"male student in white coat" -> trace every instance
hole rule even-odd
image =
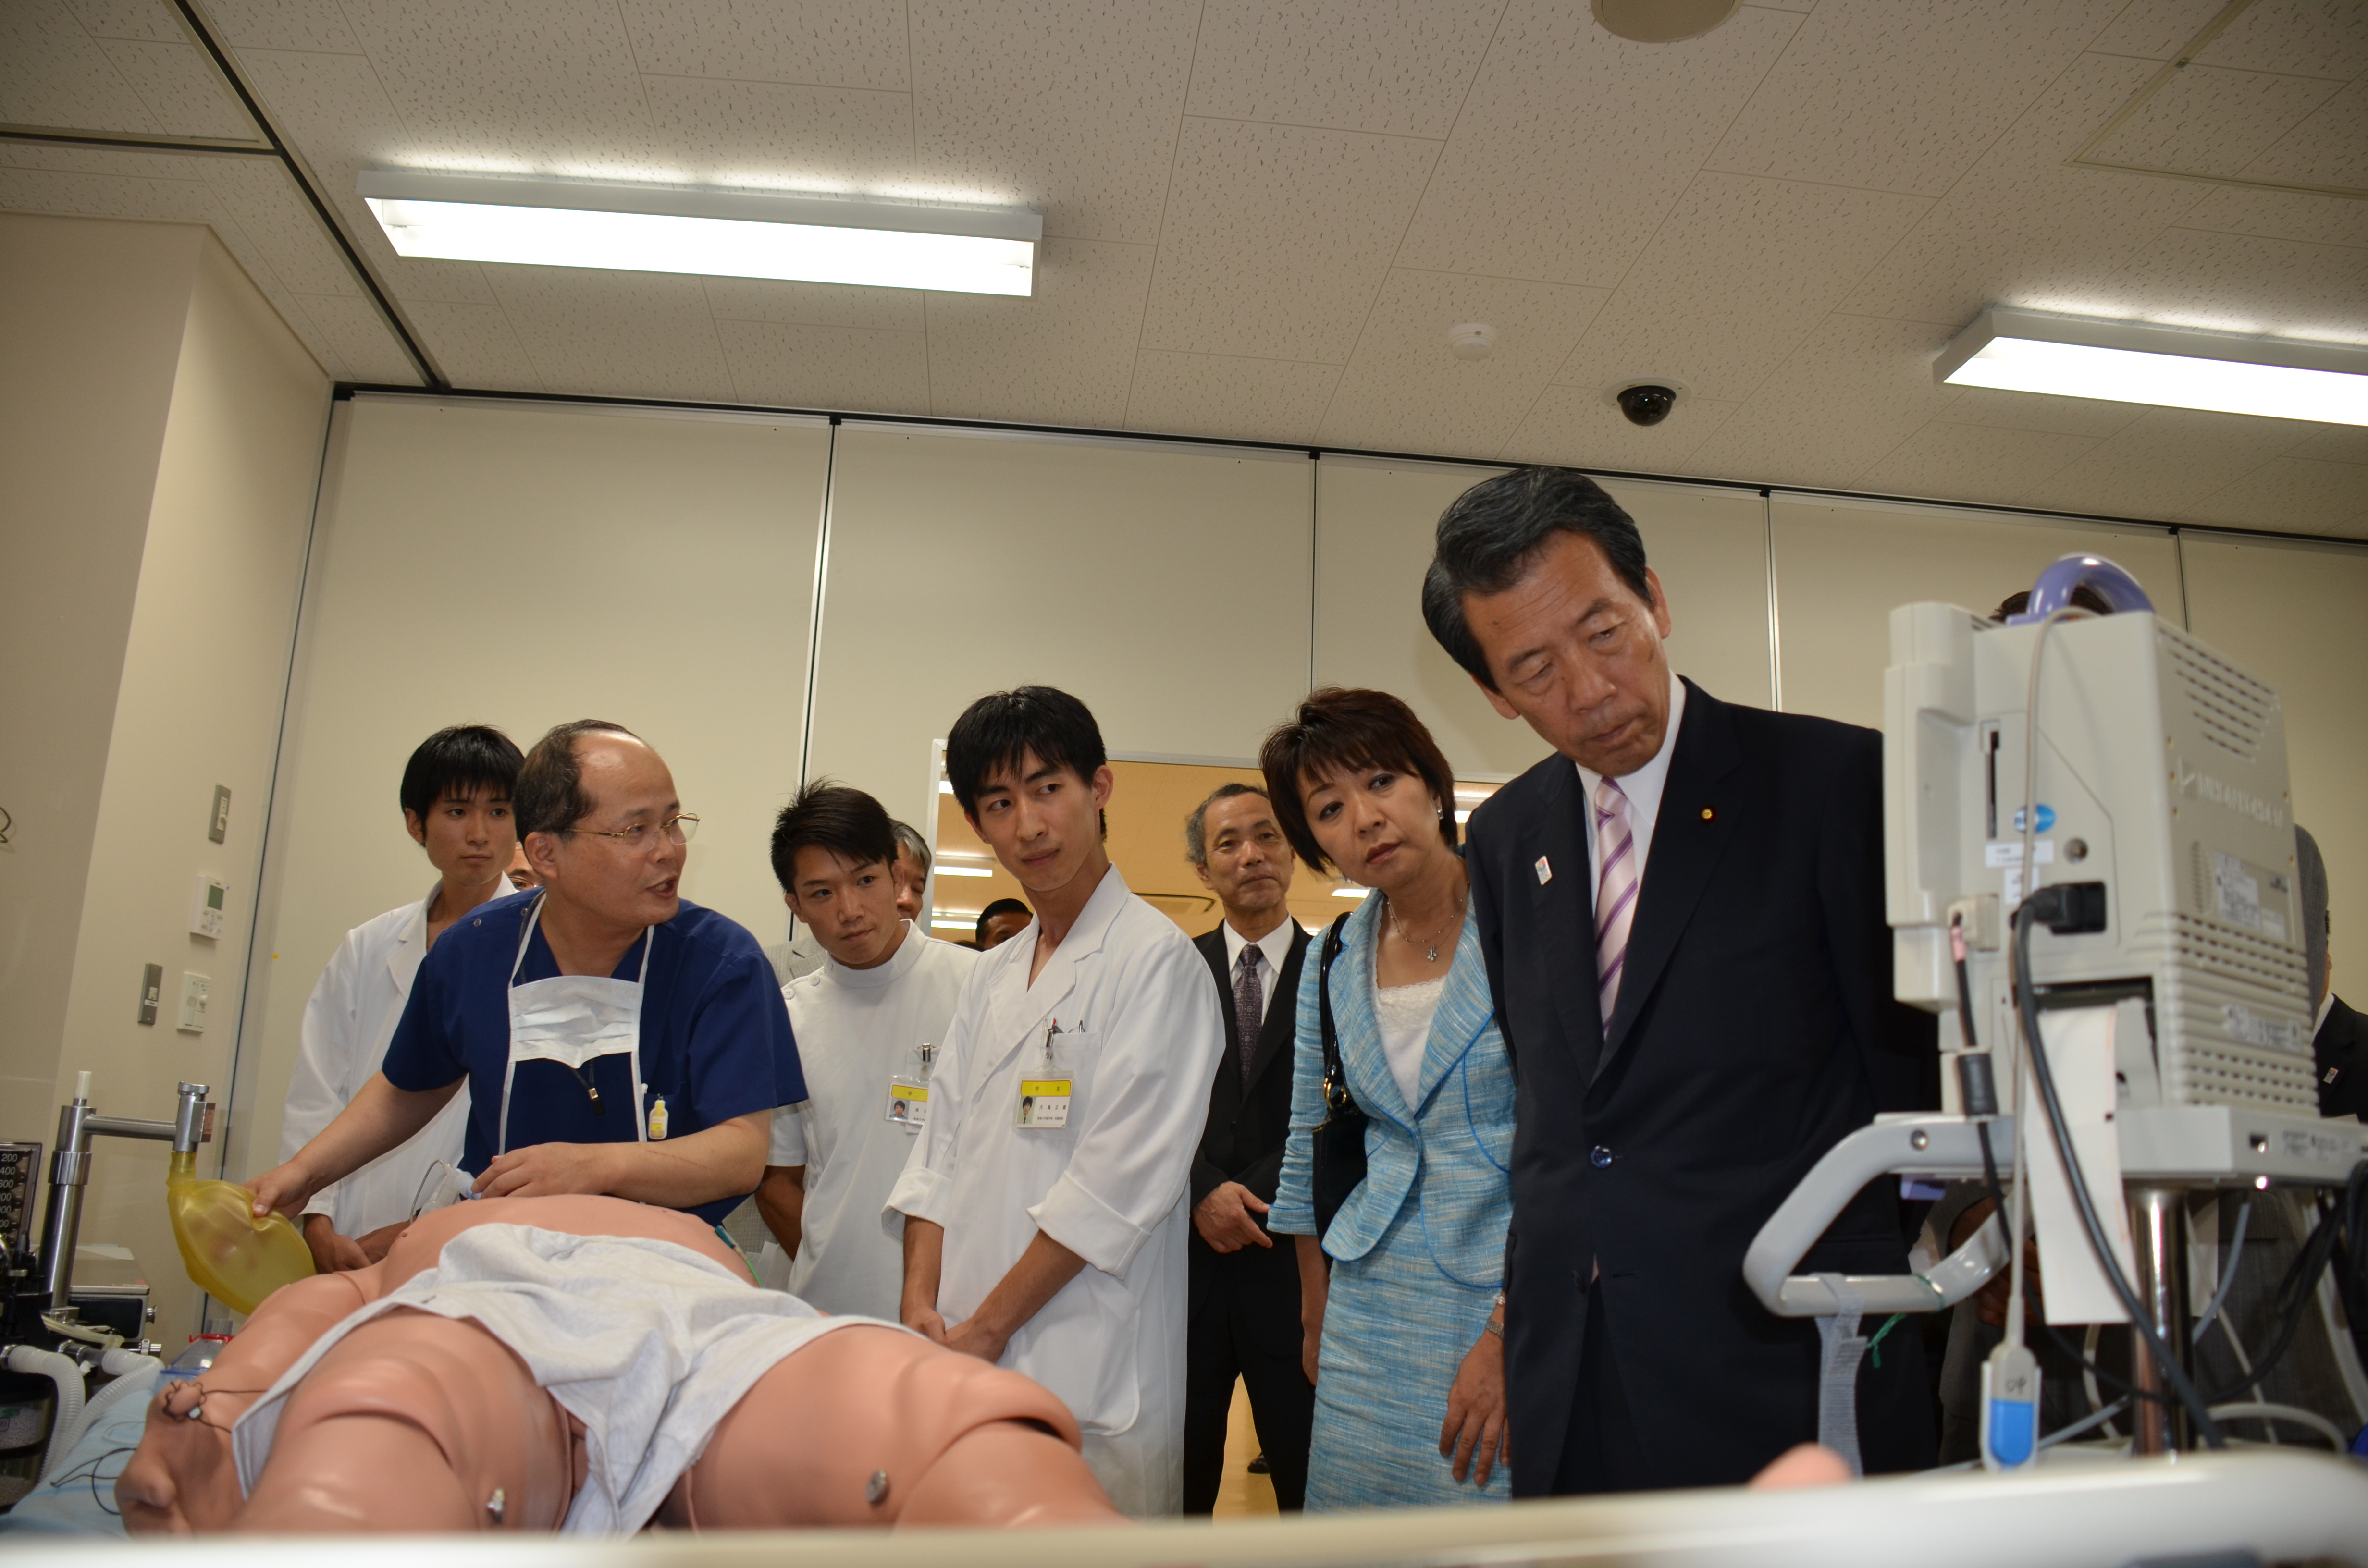
[[[963,983],[978,959],[972,949],[932,938],[899,914],[898,835],[880,801],[860,790],[819,780],[806,786],[779,815],[771,842],[771,861],[791,912],[822,949],[820,966],[782,986],[809,1098],[772,1113],[770,1153],[754,1200],[778,1244],[765,1248],[758,1277],[826,1312],[897,1319],[902,1288],[902,1251],[878,1221],[928,1115],[930,1083]]]
[[[1046,687],[1025,687],[973,702],[949,733],[946,771],[964,816],[1028,893],[1037,919],[1016,937],[980,958],[963,989],[932,1087],[930,1116],[882,1220],[905,1245],[903,1322],[931,1337],[1030,1376],[1062,1398],[1084,1428],[1083,1456],[1119,1509],[1140,1517],[1180,1509],[1190,1174],[1224,1033],[1205,961],[1174,923],[1130,892],[1102,847],[1100,813],[1113,786],[1098,725],[1081,701]]]
[[[351,930],[315,985],[302,1019],[300,1047],[283,1117],[280,1159],[286,1160],[324,1130],[378,1071],[423,959],[442,932],[476,906],[514,892],[507,875],[518,845],[509,801],[523,758],[512,740],[490,725],[461,725],[438,731],[411,754],[398,793],[406,828],[440,876],[425,899],[389,911]],[[302,1213],[302,1233],[322,1273],[376,1263],[409,1220],[422,1178],[438,1160],[454,1165],[461,1154],[470,1101],[465,1086],[422,1131],[400,1146],[313,1197]]]

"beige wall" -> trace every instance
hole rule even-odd
[[[55,453],[35,452],[63,496],[106,514],[58,574],[54,598],[71,615],[86,603],[110,642],[87,652],[88,667],[44,660],[107,724],[101,770],[79,767],[91,817],[70,958],[51,971],[64,980],[62,1025],[34,1045],[47,1056],[17,1102],[47,1122],[82,1069],[94,1073],[93,1103],[110,1114],[166,1119],[181,1077],[228,1087],[268,793],[328,403],[328,381],[219,244],[201,229],[28,221],[59,227],[29,233],[8,219],[6,253],[55,257],[58,268],[1,309],[63,312],[69,348],[87,339],[119,347],[83,388],[85,419],[122,425],[109,449],[63,431]],[[164,1212],[165,1147],[108,1140],[100,1145],[84,1210],[83,1238],[131,1246],[154,1285],[158,1335],[170,1345],[198,1326],[198,1290],[181,1275]],[[220,875],[231,887],[226,930],[217,941],[187,930],[198,873]],[[175,1028],[178,983],[185,971],[211,979],[209,1025],[201,1035]],[[154,1027],[134,1019],[142,964],[165,967],[165,1004]],[[213,846],[206,834],[216,784],[234,792],[227,842]],[[41,532],[11,528],[12,555]],[[62,738],[83,750],[82,711]],[[154,369],[165,363],[160,414]]]
[[[0,1140],[50,1142],[55,1131],[55,1085],[82,909],[142,557],[202,228],[0,214],[0,532],[7,565],[0,573],[0,668],[14,673],[0,710],[0,805],[13,820],[0,851]],[[124,1009],[131,1009],[137,971],[124,982]]]
[[[1315,611],[1316,684],[1377,687],[1397,693],[1416,708],[1461,777],[1502,778],[1524,770],[1549,750],[1525,725],[1500,718],[1467,676],[1431,638],[1419,614],[1419,590],[1440,512],[1463,490],[1503,470],[1328,456],[1317,463],[1316,517],[1318,574]],[[1724,699],[1765,706],[1770,690],[1765,528],[1761,498],[1748,491],[1628,481],[1605,481],[1606,487],[1636,519],[1651,562],[1673,610],[1671,657],[1678,669]]]
[[[2330,949],[2336,961],[2336,989],[2356,1006],[2368,999],[2368,548],[2280,542],[2186,530],[2181,532],[2192,632],[2279,690],[2285,719],[2294,821],[2314,834],[2328,865],[2330,886]]]
[[[279,1150],[279,1119],[304,1004],[319,973],[349,927],[427,892],[436,874],[404,831],[396,791],[406,756],[430,732],[457,722],[496,723],[526,747],[552,724],[592,715],[630,726],[668,758],[686,808],[703,818],[684,878],[684,892],[778,942],[786,920],[765,857],[773,816],[798,782],[815,558],[830,434],[822,422],[468,401],[361,397],[344,404],[314,552],[306,668],[274,807],[273,937],[243,1036],[253,1054],[242,1070],[239,1174],[267,1169]]]
[[[1827,500],[1778,495],[1770,503],[1783,709],[1880,728],[1884,671],[1889,658],[1888,613],[1900,604],[1937,599],[1986,614],[2009,593],[2029,588],[2042,567],[2066,553],[2094,551],[2135,574],[2163,615],[2178,623],[2183,617],[2177,545],[2169,530],[1898,504]]]
[[[894,813],[927,829],[930,748],[973,697],[1031,681],[1067,688],[1094,709],[1111,751],[1245,759],[1307,687],[1309,633],[1309,466],[1305,457],[1220,448],[842,426],[837,439],[810,769],[876,793]]]

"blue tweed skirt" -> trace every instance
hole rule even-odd
[[[1509,1500],[1509,1471],[1500,1464],[1485,1488],[1457,1482],[1437,1449],[1450,1392],[1458,1369],[1493,1312],[1495,1287],[1475,1288],[1452,1282],[1432,1261],[1416,1211],[1419,1187],[1373,1249],[1360,1259],[1333,1262],[1321,1342],[1305,1507],[1310,1511],[1449,1505]]]

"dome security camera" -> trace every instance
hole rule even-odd
[[[1669,386],[1653,383],[1638,383],[1622,388],[1615,395],[1615,400],[1626,418],[1638,426],[1653,426],[1666,419],[1677,400],[1678,392]]]

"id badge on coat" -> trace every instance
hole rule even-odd
[[[884,1108],[884,1119],[915,1132],[926,1125],[929,1108],[929,1085],[937,1048],[933,1043],[924,1042],[912,1048],[912,1062],[905,1073],[891,1074]]]
[[[1049,1024],[1041,1048],[1023,1069],[1014,1125],[1019,1130],[1058,1130],[1066,1128],[1074,1088],[1074,1078],[1064,1032],[1055,1020]]]

